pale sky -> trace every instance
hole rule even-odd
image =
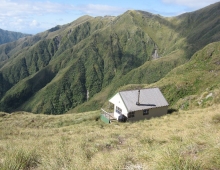
[[[71,22],[84,15],[97,16],[103,16],[108,15],[117,16],[122,14],[128,10],[141,10],[164,16],[176,16],[183,13],[188,12],[194,11],[219,1],[217,0],[135,0],[131,1],[127,0],[85,0],[0,0],[0,28],[6,30],[34,34],[45,31],[57,25],[63,25]]]

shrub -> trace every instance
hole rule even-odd
[[[181,153],[178,147],[176,148],[169,148],[164,152],[162,154],[162,158],[159,163],[158,161],[158,165],[157,169],[161,169],[178,170],[198,170],[202,169],[203,165],[198,161],[196,159],[192,159],[188,154],[188,156]]]
[[[36,151],[32,150],[33,151],[25,151],[21,149],[18,150],[14,152],[11,152],[7,153],[7,155],[4,160],[0,163],[0,169],[3,170],[27,170],[35,168],[40,163],[39,161],[39,157],[37,153],[36,155]]]
[[[0,117],[4,117],[4,116],[8,115],[8,114],[4,112],[0,112]]]
[[[215,123],[220,123],[220,114],[217,114],[212,117],[212,121]]]

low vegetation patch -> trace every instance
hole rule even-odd
[[[215,123],[220,123],[220,114],[216,114],[212,117],[212,121]]]
[[[1,112],[0,113],[0,117],[3,117],[7,115],[9,113]]]
[[[42,170],[46,169],[50,170],[59,169],[80,169],[84,170],[91,169],[142,169],[151,170],[174,169],[189,170],[220,169],[219,120],[219,113],[220,105],[215,105],[208,108],[185,111],[180,110],[177,112],[173,109],[171,114],[168,114],[162,117],[130,123],[122,123],[114,122],[110,124],[105,124],[99,118],[100,112],[98,111],[74,114],[54,115],[49,115],[25,113],[16,113],[8,114],[0,118],[0,169],[6,170],[7,169],[31,169]]]
[[[28,150],[25,148],[19,148],[21,149],[13,148],[7,148],[7,150],[4,154],[4,157],[0,163],[0,169],[3,170],[26,170],[33,169],[37,168],[40,163],[39,155],[37,154],[36,150]]]
[[[197,170],[204,169],[204,166],[201,160],[197,160],[196,158],[197,156],[197,152],[193,150],[190,149],[192,148],[187,148],[187,146],[186,146],[182,148],[181,146],[177,145],[174,144],[174,145],[165,149],[161,154],[161,159],[158,163],[158,165],[156,169],[161,170],[167,169],[176,170]]]

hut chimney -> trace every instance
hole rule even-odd
[[[140,88],[138,91],[138,102],[137,100],[136,105],[140,105],[139,98],[140,100]]]

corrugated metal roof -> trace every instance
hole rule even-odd
[[[159,89],[160,88],[150,88],[148,89],[140,89],[140,92],[139,105],[136,104],[138,100],[138,90],[123,91],[119,92],[120,95],[129,112],[140,110],[150,109],[151,108],[167,106],[169,105],[168,103]]]

